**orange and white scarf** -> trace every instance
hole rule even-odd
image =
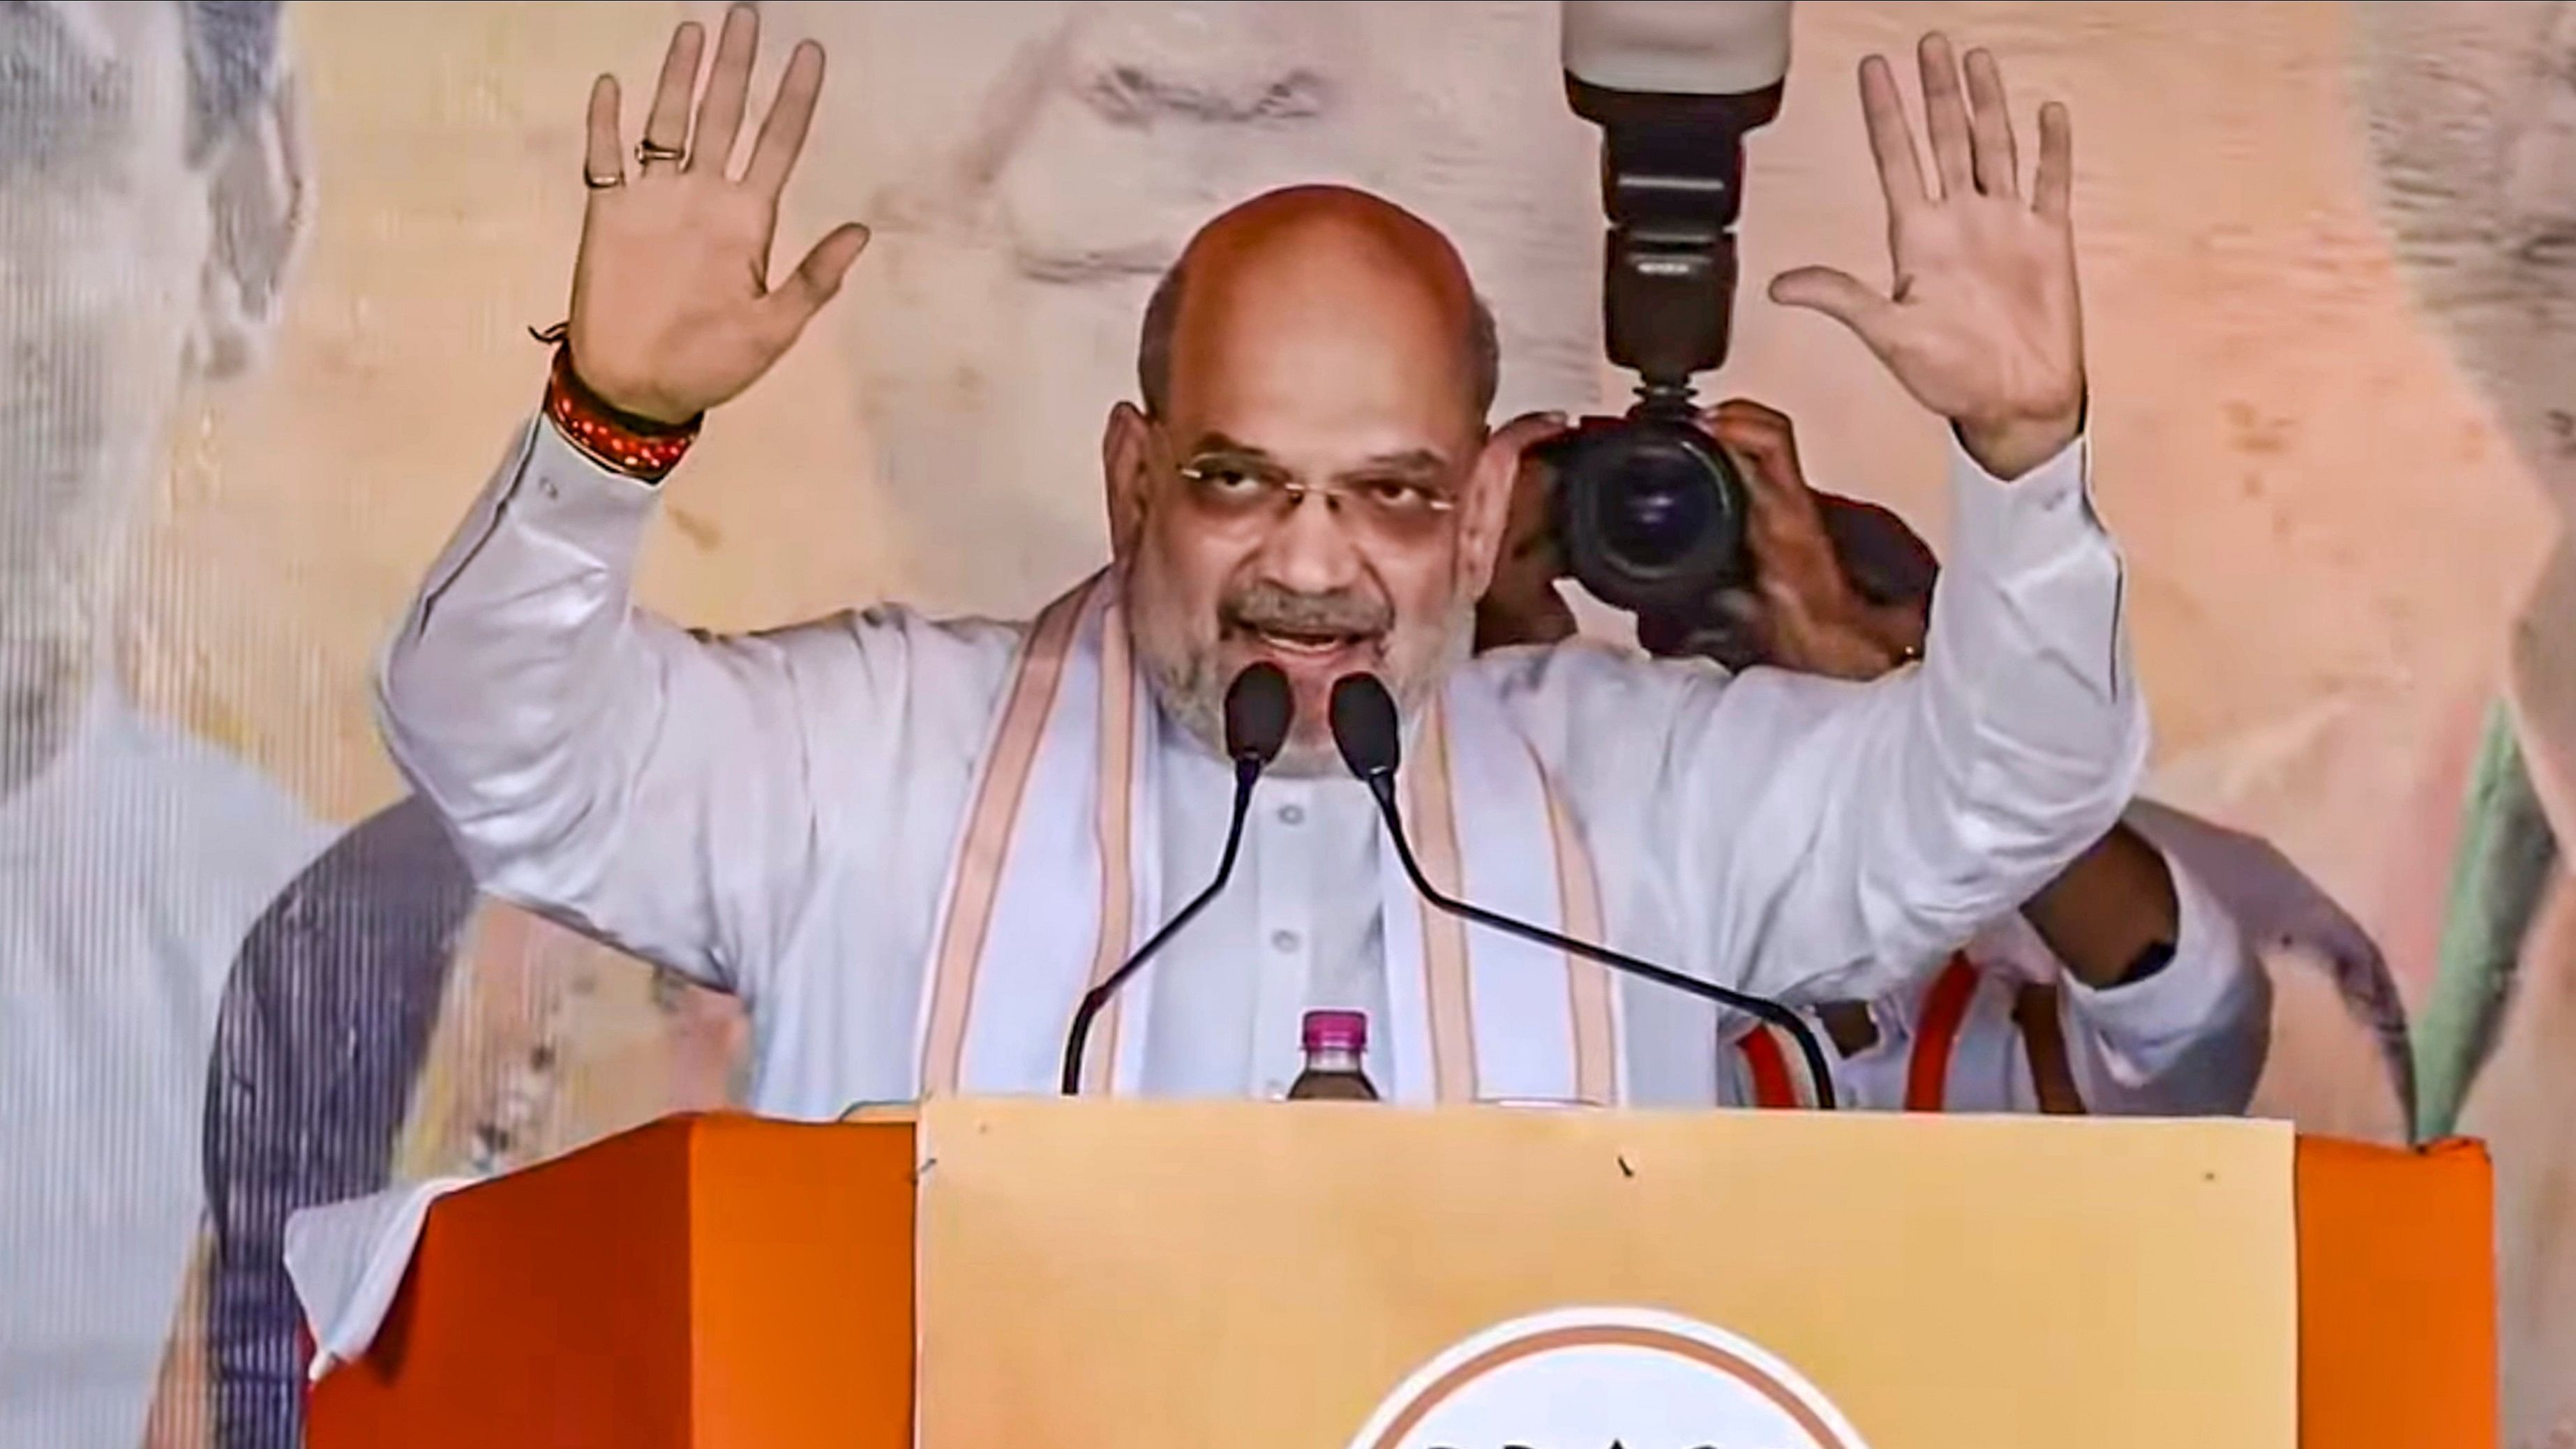
[[[1155,767],[1167,725],[1132,657],[1114,576],[1104,572],[1043,610],[1023,642],[949,869],[916,1032],[921,1094],[1038,1094],[1056,1090],[1069,1021],[1083,993],[1114,969],[1180,903],[1163,900]],[[1626,1095],[1617,994],[1603,968],[1438,914],[1412,891],[1390,846],[1379,850],[1382,934],[1391,1021],[1371,1024],[1388,1046],[1394,1081],[1378,1085],[1391,1100],[1411,1103],[1520,1100],[1615,1104]],[[1399,782],[1408,832],[1426,875],[1446,893],[1589,940],[1601,939],[1597,885],[1576,825],[1488,682],[1458,670],[1415,731]],[[1151,980],[1133,981],[1095,1023],[1085,1064],[1086,1092],[1137,1092],[1154,1001]]]

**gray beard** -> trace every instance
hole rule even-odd
[[[1226,758],[1222,702],[1229,680],[1221,678],[1203,655],[1176,662],[1161,657],[1139,640],[1133,654],[1167,720],[1219,758]],[[1461,603],[1450,618],[1434,667],[1419,677],[1387,680],[1405,721],[1416,718],[1440,685],[1472,656],[1473,604]],[[1347,768],[1328,732],[1313,738],[1300,728],[1266,773],[1288,778],[1327,778],[1347,774]]]
[[[1184,661],[1168,661],[1136,640],[1134,655],[1167,721],[1220,757],[1224,757],[1223,700],[1224,682],[1216,679],[1204,660],[1195,657]]]

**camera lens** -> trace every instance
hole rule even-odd
[[[1649,439],[1623,459],[1616,473],[1602,480],[1597,494],[1601,535],[1609,550],[1632,568],[1650,573],[1670,569],[1690,555],[1713,526],[1721,504],[1718,489],[1704,462],[1657,439]]]
[[[1695,426],[1675,418],[1633,415],[1624,419],[1592,419],[1549,447],[1546,456],[1557,468],[1553,521],[1570,570],[1593,596],[1621,610],[1696,610],[1741,575],[1745,503],[1742,485],[1720,447]]]

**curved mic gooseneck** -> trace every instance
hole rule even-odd
[[[1337,748],[1377,802],[1402,869],[1418,893],[1436,908],[1471,922],[1585,959],[1753,1016],[1788,1033],[1797,1044],[1814,1081],[1818,1106],[1829,1111],[1837,1105],[1829,1064],[1815,1031],[1791,1009],[1776,1001],[1724,987],[1447,896],[1432,885],[1420,868],[1404,830],[1394,787],[1401,747],[1397,710],[1384,685],[1371,674],[1354,674],[1337,681],[1330,698],[1330,721]]]
[[[1234,870],[1255,785],[1283,748],[1293,723],[1295,698],[1283,671],[1269,662],[1256,662],[1242,671],[1230,685],[1223,704],[1227,753],[1234,763],[1234,790],[1229,825],[1219,865],[1209,883],[1109,975],[1085,994],[1073,1015],[1066,1043],[1060,1086],[1063,1096],[1080,1096],[1082,1069],[1089,1035],[1097,1018],[1120,989],[1223,890]]]
[[[1253,790],[1263,768],[1260,764],[1238,760],[1235,766],[1235,787],[1231,819],[1219,865],[1210,882],[1117,969],[1084,995],[1073,1016],[1062,1066],[1061,1092],[1067,1096],[1080,1096],[1082,1065],[1091,1027],[1124,982],[1150,961],[1164,945],[1220,894],[1234,868]]]

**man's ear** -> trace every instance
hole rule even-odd
[[[1151,424],[1138,408],[1123,400],[1112,407],[1106,422],[1102,444],[1105,500],[1114,559],[1123,563],[1132,555],[1142,527],[1149,488],[1152,481]]]
[[[211,229],[202,281],[197,356],[206,376],[223,376],[242,371],[258,359],[283,310],[287,286],[311,230],[313,207],[310,153],[297,79],[287,72],[206,159]]]

